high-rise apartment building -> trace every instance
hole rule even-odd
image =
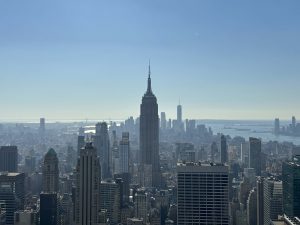
[[[177,225],[200,224],[210,224],[229,225],[229,176],[228,167],[221,164],[182,163],[177,164],[177,202],[178,200],[177,221]]]

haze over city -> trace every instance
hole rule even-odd
[[[167,113],[168,117],[175,118],[177,105],[180,99],[183,106],[183,114],[185,118],[205,119],[243,119],[252,120],[263,119],[272,120],[276,117],[283,119],[290,119],[292,115],[300,117],[298,99],[300,60],[300,24],[299,1],[227,1],[177,1],[74,1],[68,0],[56,1],[0,1],[0,8],[0,101],[4,110],[0,110],[0,118],[5,121],[28,120],[35,120],[40,117],[45,117],[49,120],[124,119],[130,116],[138,116],[140,100],[145,91],[149,57],[151,62],[153,88],[158,98],[159,110]]]
[[[233,0],[58,0],[45,1],[35,0],[20,1],[0,0],[0,225],[300,225],[300,106],[299,102],[300,66],[300,1],[253,0],[249,1]]]

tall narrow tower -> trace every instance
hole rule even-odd
[[[49,149],[49,150],[45,156],[44,160],[43,169],[43,192],[46,193],[57,193],[59,189],[59,176],[58,159],[57,155],[54,149]]]
[[[159,151],[159,125],[158,106],[156,97],[153,93],[151,87],[151,79],[150,62],[149,64],[148,85],[147,90],[142,99],[142,103],[140,107],[140,161],[141,167],[147,168],[152,167],[152,187],[159,187],[161,178],[160,172]]]
[[[92,143],[87,143],[85,147],[81,149],[80,156],[78,160],[77,168],[76,175],[77,173],[76,190],[75,215],[75,219],[76,225],[94,225],[98,224],[98,213],[100,209],[100,186],[101,180],[100,175],[101,171],[99,159],[97,155],[97,150],[93,147]]]
[[[177,121],[178,123],[182,123],[182,106],[179,101],[179,105],[177,107]]]
[[[223,164],[228,162],[228,156],[227,141],[225,136],[223,134],[221,137],[221,163],[223,163]]]
[[[111,176],[110,164],[111,160],[110,153],[110,144],[108,132],[108,127],[106,122],[101,122],[103,123],[97,123],[96,126],[96,134],[94,138],[95,149],[96,147],[98,154],[98,155],[100,158],[101,167],[102,173],[102,179],[110,178]]]

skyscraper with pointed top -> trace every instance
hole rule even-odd
[[[142,103],[140,107],[140,163],[141,167],[153,168],[152,169],[152,187],[159,187],[161,182],[160,166],[159,155],[159,123],[158,108],[157,99],[155,95],[153,94],[151,86],[151,76],[150,63],[149,61],[148,83],[147,90],[142,99]]]

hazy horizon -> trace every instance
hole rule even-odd
[[[176,106],[180,98],[183,108],[183,117],[192,119],[261,120],[272,120],[277,117],[283,120],[289,120],[293,115],[300,118],[300,106],[297,102],[300,79],[300,47],[299,43],[300,35],[300,2],[295,0],[287,2],[262,1],[256,0],[250,2],[232,1],[203,1],[193,0],[183,3],[179,1],[136,1],[132,0],[124,1],[43,1],[24,1],[26,2],[0,1],[0,83],[0,101],[1,105],[0,120],[37,120],[41,117],[52,120],[103,118],[126,118],[130,116],[138,117],[141,99],[146,89],[148,61],[151,57],[152,83],[153,90],[158,99],[159,112],[164,111],[168,118],[176,118]]]

